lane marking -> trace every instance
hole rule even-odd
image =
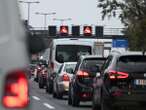
[[[40,100],[40,98],[36,96],[32,96],[32,98],[38,101]]]
[[[54,109],[56,108],[47,103],[43,103],[43,105],[50,109]]]

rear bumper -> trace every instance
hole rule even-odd
[[[79,99],[81,101],[91,101],[92,100],[93,92],[93,88],[91,87],[84,86],[76,85],[76,88],[75,86],[74,91],[76,95]]]
[[[59,92],[64,94],[68,94],[69,88],[69,81],[62,81],[64,82],[59,82],[58,85],[58,90]]]
[[[140,105],[144,103],[146,103],[146,93],[144,94],[131,94],[119,96],[118,97],[116,96],[117,97],[112,97],[110,98],[111,102],[115,105],[128,106],[133,105],[131,106],[136,105]]]

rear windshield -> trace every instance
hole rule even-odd
[[[64,68],[64,72],[65,71],[68,69],[72,68],[73,70],[74,71],[76,64],[66,64]]]
[[[81,70],[84,70],[90,73],[94,73],[98,72],[96,67],[98,66],[100,69],[103,64],[105,60],[104,58],[99,58],[101,59],[97,58],[91,58],[93,59],[89,58],[91,59],[85,59],[82,63],[80,67]]]
[[[119,58],[118,64],[118,68],[116,68],[120,71],[133,72],[146,72],[146,56],[136,55],[134,56],[123,56]]]
[[[56,58],[55,56],[56,61],[60,62],[58,63],[71,62],[76,62],[78,59],[80,55],[91,54],[91,46],[76,45],[57,45],[56,48]]]

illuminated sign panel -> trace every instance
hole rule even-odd
[[[60,35],[64,36],[68,35],[68,30],[69,32],[68,27],[69,26],[60,26]]]
[[[92,27],[90,26],[84,26],[83,30],[83,34],[86,36],[91,36],[92,34]]]

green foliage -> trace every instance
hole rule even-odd
[[[117,16],[121,19],[122,23],[124,23],[126,28],[125,33],[128,38],[129,38],[130,48],[132,50],[141,50],[146,49],[146,0],[98,0],[99,2],[98,7],[102,8],[102,15],[103,20],[107,15],[108,17],[115,16],[113,17]],[[122,13],[117,13],[120,11]]]

